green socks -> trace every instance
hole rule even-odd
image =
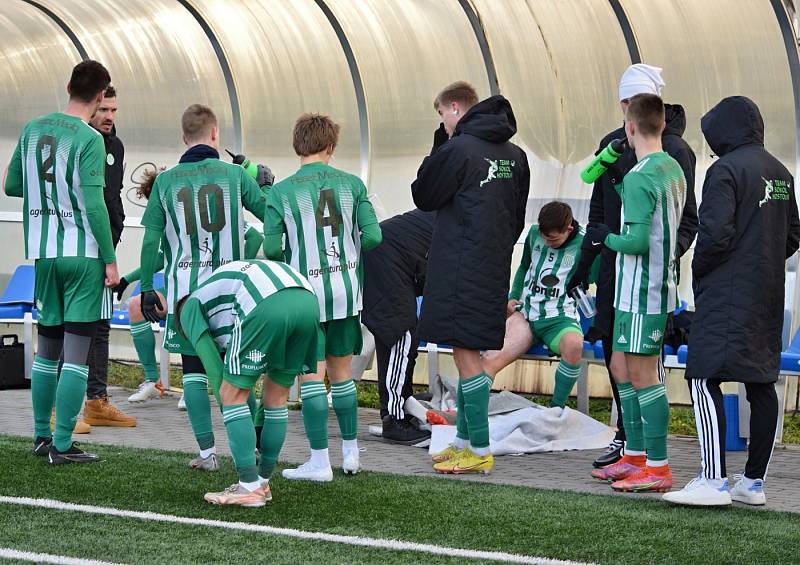
[[[205,374],[189,373],[183,376],[184,397],[191,426],[196,439],[201,450],[211,449],[215,443],[212,425],[210,399],[208,393],[208,380]],[[252,429],[252,417],[249,424]]]
[[[470,437],[468,428],[464,403],[464,397],[462,387],[463,380],[459,378],[458,382],[457,395],[456,433],[456,437],[453,444],[455,448],[462,449],[468,446]]]
[[[618,387],[625,431],[626,435],[625,449],[625,453],[633,455],[643,455],[645,452],[645,446],[643,432],[642,417],[639,400],[636,392],[631,383],[619,383]]]
[[[669,421],[669,405],[664,384],[657,384],[637,391],[638,401],[640,408],[643,425],[643,433],[648,461],[658,462],[667,460],[667,433]]]
[[[58,377],[58,361],[46,359],[35,356],[32,368],[31,379],[31,392],[33,409],[35,437],[51,438],[50,419],[56,393]]]
[[[461,387],[463,394],[464,408],[470,443],[474,451],[488,449],[489,445],[488,405],[492,380],[488,374],[483,372],[478,375],[470,378],[461,380]]]
[[[259,481],[258,468],[256,464],[255,449],[256,444],[251,412],[247,404],[239,404],[237,405],[223,406],[222,410],[224,423],[228,437],[229,445],[241,483],[253,483]]]
[[[70,363],[63,363],[56,391],[56,424],[53,436],[53,444],[58,451],[67,451],[71,446],[72,433],[84,400],[87,385],[89,366]]]
[[[301,384],[302,412],[305,430],[312,450],[328,449],[328,432],[327,428],[328,412],[327,391],[322,381],[308,381]]]
[[[342,382],[332,383],[331,388],[333,408],[336,414],[343,440],[354,440],[357,436],[358,414],[357,390],[355,384],[351,379]]]
[[[150,323],[146,321],[130,324],[130,330],[133,342],[143,368],[146,381],[155,382],[159,381],[159,376],[156,363],[155,346],[155,337]]]
[[[265,479],[269,479],[272,473],[285,440],[288,426],[288,411],[285,405],[283,407],[277,408],[264,408],[264,425],[261,436],[260,453],[260,465],[259,476]]]
[[[580,374],[580,365],[571,365],[562,359],[559,363],[555,375],[555,383],[553,395],[550,404],[551,407],[564,407],[574,386],[577,381]]]

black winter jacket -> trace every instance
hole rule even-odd
[[[124,164],[124,147],[122,142],[116,135],[115,125],[109,134],[103,134],[107,156],[106,161],[104,198],[110,220],[112,239],[115,249],[119,242],[124,226],[125,215],[121,195],[123,186]]]
[[[415,209],[388,219],[380,223],[383,240],[377,248],[364,252],[362,258],[364,269],[364,290],[361,320],[379,342],[390,347],[396,343],[404,333],[414,327],[417,322],[416,297],[421,296],[424,285],[427,257],[432,239],[435,214]]]
[[[696,158],[694,153],[687,143],[681,138],[686,128],[686,116],[682,106],[667,104],[665,108],[666,127],[662,136],[662,148],[680,164],[687,182],[686,200],[678,230],[677,253],[679,259],[689,249],[696,235],[698,223],[696,199],[694,190]],[[589,222],[606,224],[617,235],[621,228],[621,200],[614,186],[622,183],[624,175],[637,163],[635,152],[627,146],[625,152],[594,184],[590,205]],[[596,304],[597,312],[592,325],[607,337],[613,335],[613,308],[616,283],[616,252],[604,247],[602,251],[600,270],[598,275]],[[620,128],[603,137],[598,152],[605,148],[612,140],[626,138],[624,128]]]
[[[419,339],[474,350],[501,349],[503,342],[513,247],[524,226],[530,176],[527,159],[523,150],[509,141],[516,131],[516,121],[510,104],[503,96],[493,96],[472,107],[460,120],[451,139],[435,149],[423,162],[411,187],[415,204],[420,210],[438,211],[429,258],[419,330]]]
[[[724,99],[701,119],[701,127],[711,149],[719,158],[708,170],[703,188],[700,210],[700,226],[692,264],[696,311],[690,334],[686,377],[717,379],[750,383],[771,383],[777,380],[779,370],[784,302],[785,260],[796,252],[800,239],[800,226],[792,176],[783,165],[764,148],[764,124],[757,106],[748,98],[737,96]]]

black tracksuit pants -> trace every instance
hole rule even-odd
[[[88,357],[89,374],[88,375],[86,396],[89,400],[101,398],[107,396],[107,382],[108,376],[109,354],[110,320],[100,320],[97,324],[97,330],[91,342]]]
[[[701,449],[702,473],[706,479],[718,479],[727,477],[725,449],[726,422],[723,405],[723,397],[720,386],[722,381],[709,379],[689,379],[688,382],[694,407],[696,424]],[[778,402],[774,383],[764,384],[745,383],[746,397],[750,404],[750,439],[748,449],[748,457],[744,474],[748,479],[765,479],[773,450],[779,414]]]
[[[389,414],[397,419],[404,419],[405,415],[403,408],[406,399],[412,395],[412,381],[419,343],[416,332],[416,326],[405,332],[395,344],[384,344],[376,337],[375,342],[378,371],[378,381],[380,400],[380,412],[382,418]]]

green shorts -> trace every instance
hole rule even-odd
[[[110,296],[105,289],[105,264],[99,258],[72,257],[35,260],[35,288],[34,292],[38,321],[43,326],[57,326],[67,322],[94,322],[100,320],[105,310],[110,314],[110,304],[106,303]]]
[[[166,319],[166,323],[164,328],[163,345],[168,352],[177,354],[195,356],[196,353],[192,345],[187,339],[182,336],[178,330],[174,313],[170,314],[168,313]]]
[[[573,318],[566,316],[559,316],[555,317],[539,319],[535,321],[529,321],[530,328],[533,336],[533,346],[540,342],[544,343],[553,353],[560,355],[560,342],[563,336],[568,333],[577,333],[583,335],[582,329],[578,321]]]
[[[223,380],[239,388],[250,389],[264,373],[275,383],[286,388],[291,387],[297,375],[316,372],[317,333],[319,325],[319,304],[314,294],[302,288],[288,288],[278,291],[258,304],[233,331],[228,349],[225,354]]]
[[[613,351],[652,356],[661,355],[667,318],[668,314],[640,314],[615,310],[613,345]]]
[[[360,353],[363,345],[363,340],[360,321],[360,316],[356,315],[341,319],[323,322],[319,323],[317,360],[321,362],[325,360],[326,355],[341,357]]]

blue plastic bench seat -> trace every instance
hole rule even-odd
[[[10,279],[0,299],[0,318],[9,319],[22,319],[25,314],[33,311],[34,297],[34,279],[35,277],[33,265],[19,265],[15,270]]]

